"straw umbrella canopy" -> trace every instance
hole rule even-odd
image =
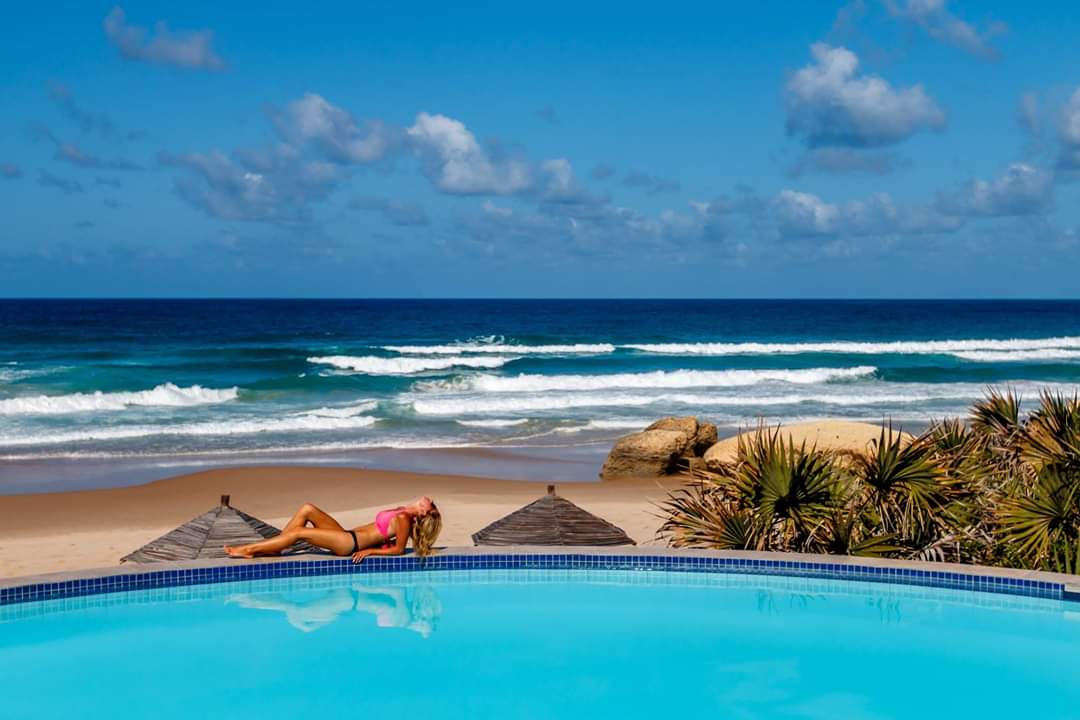
[[[242,545],[261,541],[280,534],[280,530],[230,505],[228,495],[222,495],[220,505],[198,516],[120,559],[123,562],[149,563],[167,561],[225,558],[224,545]],[[315,549],[305,543],[300,543],[291,547],[290,552],[305,552]]]
[[[609,522],[584,510],[571,502],[555,494],[554,485],[549,485],[547,495],[496,521],[471,536],[476,546],[540,545],[545,546],[603,546],[634,545],[634,541],[621,529]]]

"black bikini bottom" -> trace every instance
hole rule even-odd
[[[357,536],[355,531],[349,529],[348,533],[349,532],[352,537],[353,541],[353,545],[352,550],[347,554],[354,554],[359,551],[359,545]]]

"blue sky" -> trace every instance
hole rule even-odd
[[[235,3],[80,3],[19,8],[0,45],[0,296],[86,296],[1059,297],[1076,296],[1080,251],[1077,175],[1080,165],[1080,66],[1073,34],[1080,12],[1071,3],[953,2],[942,0],[859,0],[847,3],[596,3],[492,4],[352,3],[333,8],[264,2],[257,13]]]

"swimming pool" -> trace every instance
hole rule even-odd
[[[494,570],[377,573],[258,580],[105,594],[0,606],[0,694],[4,717],[218,718],[295,717],[375,718],[670,718],[689,713],[738,718],[1076,718],[1080,713],[1080,605],[1071,601],[962,590],[800,577],[621,570]]]

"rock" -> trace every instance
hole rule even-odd
[[[691,450],[694,436],[680,430],[662,429],[651,429],[624,437],[617,441],[608,456],[600,473],[602,478],[645,476],[654,477],[666,475],[671,471],[676,460]]]
[[[665,417],[651,424],[642,432],[627,436],[618,440],[609,455],[601,472],[601,477],[648,476],[652,477],[665,475],[673,471],[678,459],[692,460],[700,457],[702,453],[717,441],[717,427],[710,423],[700,423],[695,416],[682,417]]]
[[[693,449],[694,455],[698,457],[703,457],[709,448],[716,444],[718,440],[718,431],[716,425],[712,423],[699,423],[698,430],[694,438]]]
[[[682,432],[688,436],[693,437],[698,433],[699,425],[697,418],[692,416],[682,417],[677,417],[669,416],[660,419],[647,427],[644,431],[659,430],[672,430]]]

